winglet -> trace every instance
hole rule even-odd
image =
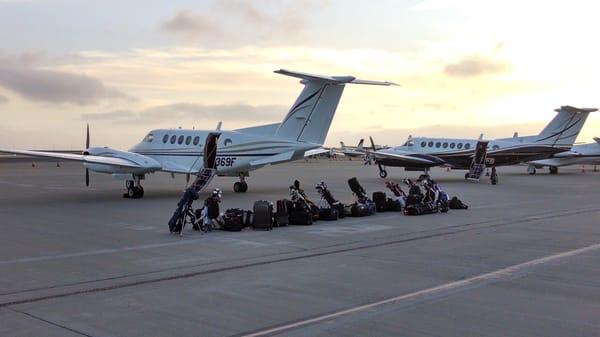
[[[338,84],[349,84],[347,83],[358,84],[373,85],[392,86],[390,85],[398,86],[398,84],[392,82],[384,81],[360,80],[353,76],[332,76],[313,74],[301,72],[292,71],[284,69],[280,69],[273,72],[288,76],[299,78],[303,80],[310,81],[315,81],[328,82]]]
[[[600,137],[595,137],[593,138],[595,142],[596,141],[599,145],[600,143]]]

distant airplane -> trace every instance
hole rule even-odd
[[[557,153],[567,151],[571,148],[590,112],[596,111],[595,107],[581,109],[568,106],[564,106],[555,110],[559,114],[536,136],[517,137],[516,133],[513,137],[493,140],[488,142],[472,139],[460,139],[438,138],[410,137],[404,145],[382,150],[372,151],[368,154],[378,165],[381,178],[387,177],[386,166],[397,167],[403,167],[407,170],[422,170],[427,172],[430,167],[445,165],[455,169],[470,169],[478,142],[487,144],[487,156],[485,160],[485,165],[491,167],[511,165],[534,160],[546,159]]]
[[[536,173],[536,168],[548,167],[550,174],[558,174],[558,167],[573,165],[600,165],[600,138],[594,138],[594,143],[581,144],[575,145],[568,151],[555,154],[552,158],[527,162],[529,163],[528,173],[532,175]]]
[[[366,153],[363,147],[364,139],[360,139],[360,140],[356,148],[352,148],[346,147],[343,141],[340,142],[341,148],[339,152],[345,156],[350,158],[350,160],[354,157],[364,157]]]
[[[281,163],[298,159],[308,155],[318,154],[325,139],[346,84],[358,84],[390,86],[394,83],[363,80],[359,80],[352,76],[333,76],[317,75],[280,69],[274,72],[283,75],[300,78],[304,88],[281,123],[277,123],[227,131],[216,130],[220,134],[219,142],[216,156],[217,174],[221,176],[237,176],[240,180],[233,185],[234,192],[246,192],[248,188],[245,178],[252,171],[268,165]],[[141,142],[135,145],[128,151],[117,150],[105,147],[89,147],[89,128],[88,126],[86,148],[82,154],[71,154],[21,150],[0,149],[1,152],[37,157],[42,157],[83,162],[86,169],[86,185],[89,185],[89,171],[111,174],[119,179],[125,180],[127,195],[136,198],[143,198],[144,190],[140,183],[148,173],[165,172],[175,174],[199,175],[203,165],[204,141],[214,130],[157,129],[150,131]]]

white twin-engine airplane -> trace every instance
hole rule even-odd
[[[598,109],[590,108],[581,109],[568,106],[563,106],[555,110],[559,114],[536,136],[514,137],[485,141],[473,139],[461,139],[410,137],[406,143],[401,146],[370,152],[369,156],[378,164],[380,177],[387,177],[386,166],[397,167],[403,167],[407,170],[421,170],[426,171],[431,167],[444,165],[456,169],[471,169],[477,143],[487,144],[487,154],[484,153],[486,166],[490,167],[519,164],[519,163],[548,158],[555,154],[570,150],[589,114]]]
[[[532,175],[536,173],[536,168],[541,168],[547,166],[549,169],[550,174],[558,174],[558,167],[573,165],[600,165],[600,138],[595,136],[594,143],[579,144],[575,145],[568,151],[555,154],[552,158],[533,161],[528,162],[529,166],[527,171]]]
[[[328,76],[289,71],[282,69],[274,73],[300,78],[304,88],[281,123],[277,123],[227,131],[217,130],[220,134],[216,160],[217,174],[221,176],[237,176],[241,180],[233,185],[234,192],[246,192],[248,188],[245,178],[249,172],[271,164],[276,164],[294,160],[320,152],[344,89],[345,84],[361,84],[390,86],[391,82],[360,80],[352,76]],[[70,160],[83,162],[86,168],[86,185],[89,184],[89,171],[112,174],[117,178],[126,180],[127,196],[138,198],[143,197],[144,191],[140,183],[148,173],[165,172],[175,174],[198,175],[202,169],[204,141],[213,130],[158,129],[150,131],[139,144],[134,145],[128,152],[104,147],[89,147],[89,129],[85,148],[82,155],[20,150],[8,150],[0,149],[1,152],[38,157],[55,158],[61,160]]]

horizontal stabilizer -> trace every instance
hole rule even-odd
[[[251,166],[261,166],[269,164],[274,164],[291,160],[295,152],[293,151],[289,151],[281,153],[275,155],[252,161],[250,163]]]
[[[301,72],[292,71],[284,69],[280,69],[273,72],[280,74],[293,77],[299,78],[304,80],[308,80],[325,82],[341,84],[346,84],[350,83],[355,84],[378,85],[388,86],[397,84],[391,82],[385,81],[379,81],[363,80],[357,79],[353,76],[334,76],[320,75]]]
[[[573,113],[587,113],[594,112],[598,110],[597,108],[578,108],[571,106],[561,106],[561,108],[558,108],[553,111],[559,112],[562,110]]]
[[[600,143],[600,137],[595,137],[593,138],[595,142],[596,141],[599,145]]]

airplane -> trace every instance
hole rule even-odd
[[[299,78],[304,87],[284,119],[279,123],[268,124],[228,131],[217,130],[220,134],[216,160],[217,176],[235,176],[240,178],[233,186],[234,192],[245,192],[249,189],[244,177],[249,176],[249,172],[266,166],[295,160],[319,151],[326,137],[339,102],[346,84],[359,84],[389,86],[395,83],[355,79],[353,76],[325,76],[279,69],[274,73]],[[36,151],[5,149],[0,149],[0,152],[36,157],[42,157],[83,162],[86,169],[86,185],[89,185],[89,171],[111,174],[117,179],[124,180],[127,192],[123,197],[143,198],[144,192],[141,182],[149,173],[162,172],[177,174],[194,175],[200,175],[203,163],[203,142],[213,130],[156,129],[147,133],[143,140],[126,151],[103,147],[90,147],[89,126],[87,127],[86,147],[81,154],[64,154]]]
[[[582,165],[588,164],[591,165],[600,165],[600,140],[599,136],[594,138],[595,143],[577,144],[575,145],[568,151],[555,154],[552,158],[533,161],[528,162],[529,166],[528,169],[528,173],[532,175],[536,173],[536,168],[548,167],[550,174],[558,174],[558,167],[581,164]]]
[[[430,168],[436,166],[446,166],[456,169],[470,169],[478,142],[487,144],[485,165],[489,167],[512,165],[524,162],[549,158],[554,154],[570,150],[590,112],[598,110],[594,108],[585,108],[581,109],[569,106],[563,106],[555,111],[559,112],[538,135],[532,136],[505,138],[484,142],[480,139],[461,139],[410,137],[403,145],[387,149],[370,151],[369,155],[378,166],[380,178],[387,178],[386,166],[395,167],[403,167],[407,170],[423,170],[426,174]],[[469,178],[469,172],[464,177]]]
[[[343,141],[340,142],[341,148],[339,152],[343,155],[347,157],[351,160],[352,157],[364,157],[366,153],[365,152],[363,147],[364,139],[360,139],[360,140],[356,148],[353,149],[351,148],[346,147]]]

